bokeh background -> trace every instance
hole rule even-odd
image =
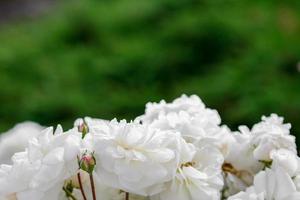
[[[165,99],[169,101],[183,93],[199,95],[207,106],[217,109],[225,122],[234,130],[240,124],[251,125],[260,120],[260,116],[274,112],[284,116],[287,121],[293,124],[292,133],[300,136],[300,0],[271,1],[235,0],[106,0],[56,0],[0,0],[0,132],[5,131],[17,123],[26,120],[32,120],[47,126],[59,123],[68,129],[77,117],[88,116],[109,119],[116,117],[130,119],[143,113],[145,102]]]

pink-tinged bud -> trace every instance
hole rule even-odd
[[[93,174],[92,173],[96,164],[96,160],[93,154],[93,153],[89,154],[84,154],[81,159],[80,158],[79,165],[80,169],[89,173],[89,174]]]
[[[74,123],[76,124],[76,125],[78,129],[78,131],[82,133],[82,138],[86,137],[85,136],[89,131],[89,129],[87,123],[84,121],[86,120],[80,119]]]

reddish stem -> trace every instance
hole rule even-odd
[[[90,176],[90,181],[92,192],[93,200],[96,200],[95,186],[94,183],[93,175],[91,173]]]
[[[87,198],[86,198],[82,184],[80,172],[79,173],[78,171],[77,176],[79,182],[80,190],[84,200],[87,200]]]

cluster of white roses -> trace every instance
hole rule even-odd
[[[197,95],[189,96],[184,95],[170,103],[147,103],[145,114],[130,122],[114,120],[110,121],[88,118],[76,120],[72,129],[64,132],[60,125],[55,130],[48,128],[30,139],[25,151],[13,155],[11,165],[0,165],[0,200],[54,200],[59,199],[86,200],[90,199],[97,200],[219,200],[223,199],[234,200],[300,200],[300,159],[297,154],[294,136],[290,135],[291,124],[283,124],[283,119],[274,114],[268,117],[263,116],[262,121],[256,124],[250,129],[244,126],[239,127],[239,131],[233,132],[226,126],[221,124],[221,119],[217,111],[206,107]]]

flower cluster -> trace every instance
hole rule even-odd
[[[130,122],[114,120],[110,121],[98,119],[86,118],[76,120],[72,129],[65,131],[59,125],[55,130],[51,127],[44,130],[30,138],[25,150],[14,154],[11,159],[11,164],[1,164],[0,169],[0,200],[69,200],[200,200],[300,200],[300,159],[297,155],[295,137],[290,134],[291,124],[283,124],[283,118],[273,114],[267,117],[263,116],[262,121],[249,128],[245,126],[240,126],[238,131],[232,131],[225,125],[221,125],[221,119],[217,111],[206,107],[198,96],[194,95],[190,96],[183,95],[170,103],[163,101],[156,103],[148,103],[144,114]]]

